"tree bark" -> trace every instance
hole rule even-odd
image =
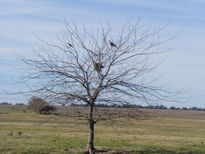
[[[95,154],[94,141],[94,126],[95,122],[93,116],[93,104],[90,104],[89,107],[89,114],[88,118],[89,126],[89,137],[88,142],[87,149],[89,153],[90,154]]]

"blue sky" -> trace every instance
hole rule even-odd
[[[162,75],[161,83],[171,83],[175,89],[185,88],[186,93],[182,94],[187,98],[188,101],[183,103],[164,103],[168,106],[172,105],[181,106],[196,106],[205,107],[205,35],[205,0],[120,0],[37,0],[0,0],[0,85],[0,102],[6,101],[10,103],[17,103],[21,102],[26,103],[27,97],[23,96],[12,96],[2,93],[3,90],[17,90],[21,88],[20,86],[12,83],[18,77],[19,71],[15,68],[16,62],[14,54],[15,53],[26,56],[32,56],[33,49],[38,43],[37,39],[33,36],[36,34],[45,39],[55,39],[56,34],[61,33],[64,29],[64,17],[68,21],[75,19],[78,23],[84,23],[88,26],[92,26],[106,19],[110,20],[115,25],[119,25],[125,23],[126,20],[131,19],[132,21],[139,20],[143,23],[153,25],[163,25],[170,22],[170,24],[162,35],[162,37],[170,37],[176,34],[179,34],[172,40],[166,44],[167,48],[172,48],[169,52],[164,55],[165,60],[155,74]]]

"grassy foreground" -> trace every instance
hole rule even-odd
[[[96,124],[95,145],[97,149],[107,150],[111,153],[130,151],[127,153],[201,153],[205,153],[205,119],[190,118],[162,116],[156,116],[143,120],[121,119],[121,125],[117,126],[109,123],[100,123]],[[0,111],[0,153],[25,153],[29,154],[34,153],[81,153],[86,146],[88,137],[88,127],[85,121],[81,121],[71,118],[62,118],[52,115],[42,115],[34,113],[12,112],[4,112]],[[22,131],[22,134],[18,133]]]

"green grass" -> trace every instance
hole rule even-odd
[[[205,153],[205,120],[174,118],[155,117],[145,120],[123,120],[119,127],[114,126],[109,123],[97,123],[95,130],[95,145],[97,149],[104,150],[108,150],[112,153],[123,151],[131,151],[134,153],[140,152],[149,153]],[[8,112],[7,114],[1,113],[0,116],[0,153],[14,153],[16,154],[25,153],[29,154],[34,153],[81,153],[86,146],[88,137],[88,127],[85,121],[69,118],[61,118],[51,115],[42,115],[34,113],[12,112]],[[21,136],[17,134],[20,130],[23,132]]]

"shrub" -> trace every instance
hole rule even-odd
[[[22,131],[18,131],[17,133],[20,137],[21,136],[23,132]]]
[[[38,111],[44,107],[45,106],[49,104],[44,100],[38,97],[34,96],[30,98],[28,105],[28,109],[31,110]]]
[[[52,111],[56,110],[56,107],[54,106],[49,105],[46,101],[38,97],[33,96],[29,101],[28,105],[28,109],[31,110],[38,112],[42,114],[48,114]]]
[[[56,107],[55,106],[47,105],[43,107],[38,111],[42,114],[48,114],[52,111],[55,111],[56,109]]]

